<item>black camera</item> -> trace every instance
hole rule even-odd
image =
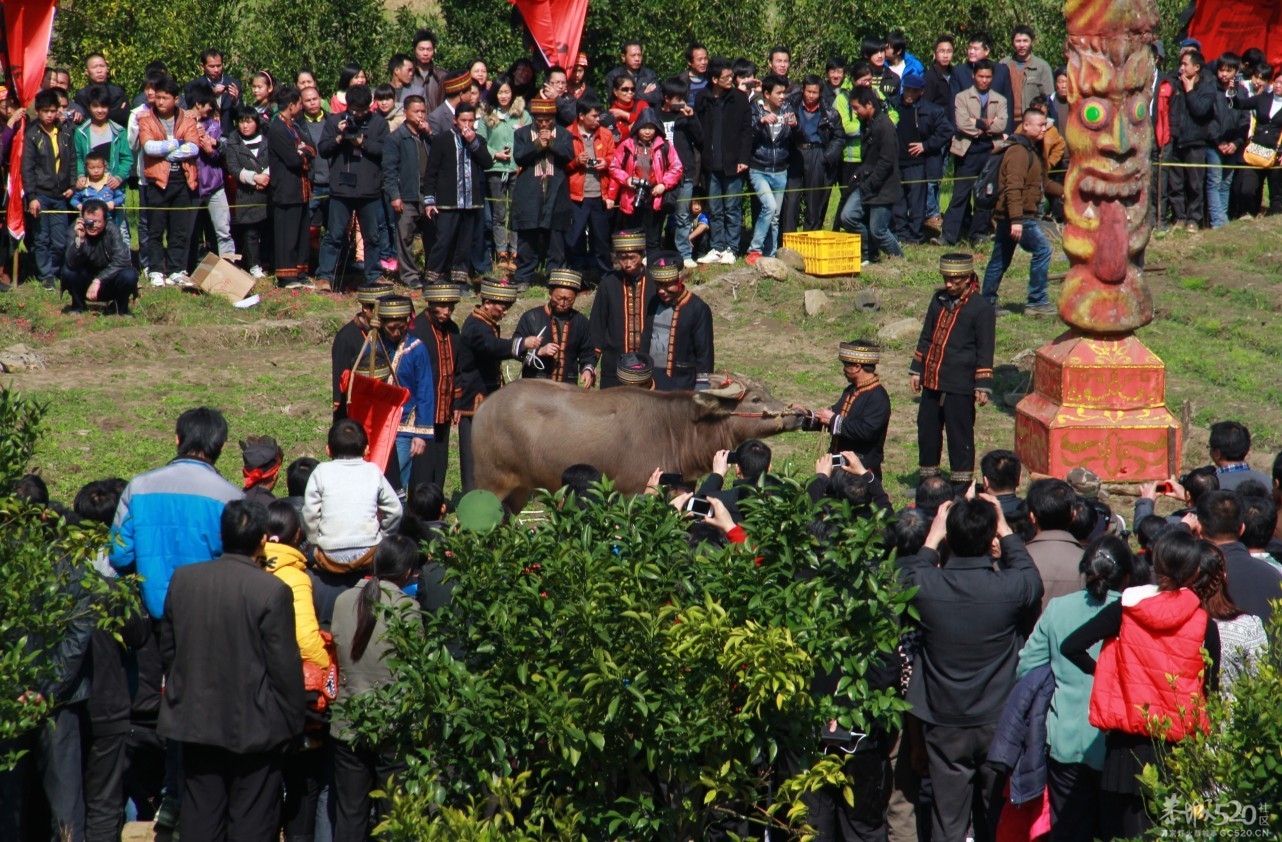
[[[739,464],[739,457],[738,453],[734,451],[730,451],[727,455],[726,461],[727,465],[735,465]]]
[[[87,231],[93,231],[97,229],[100,224],[100,220],[96,219],[96,218],[82,217],[82,221],[84,226]]]
[[[595,158],[589,158],[586,163],[586,166],[590,169],[597,169],[600,165],[600,160]]]
[[[345,118],[345,125],[341,133],[341,138],[350,142],[358,140],[364,133],[370,117],[368,113],[358,118],[349,113]]]

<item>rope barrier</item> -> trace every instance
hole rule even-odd
[[[1220,164],[1169,162],[1152,162],[1151,166],[1157,168],[1243,170],[1255,170],[1261,172],[1268,172],[1276,167],[1263,168],[1244,164]],[[207,204],[193,206],[165,207],[143,206],[126,206],[115,209],[125,211],[188,211],[209,209]],[[923,179],[901,180],[901,185],[952,183],[958,181],[976,181],[978,176],[944,176],[937,179]],[[756,191],[738,193],[691,196],[691,200],[707,201],[713,199],[723,199],[754,196]],[[846,189],[841,185],[835,183],[825,188],[787,188],[777,191],[771,190],[772,194],[801,193],[810,192],[815,189]],[[64,210],[42,210],[40,215],[79,215],[78,209]],[[496,203],[510,203],[513,199],[487,196],[485,201]],[[256,204],[228,204],[227,209],[258,207],[263,205]],[[1049,174],[1063,174],[1068,170],[1052,169]],[[313,199],[327,199],[331,196],[313,196]],[[447,211],[455,208],[440,208]]]

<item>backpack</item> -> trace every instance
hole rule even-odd
[[[339,688],[339,680],[337,654],[337,647],[330,632],[322,630],[320,634],[326,651],[330,658],[330,665],[324,670],[309,661],[303,661],[304,687],[308,697],[308,709],[316,714],[323,713],[338,696]]]
[[[1019,135],[1012,135],[1010,144],[990,157],[978,175],[973,191],[975,209],[981,210],[993,210],[996,206],[1000,190],[998,184],[1001,165],[1005,155],[1009,150],[1019,146],[1026,150],[1030,156],[1036,154],[1027,140]]]

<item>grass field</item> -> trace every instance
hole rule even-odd
[[[235,439],[270,433],[283,445],[288,459],[307,454],[322,457],[329,420],[330,339],[355,308],[352,297],[275,289],[262,281],[263,302],[251,310],[236,310],[223,300],[166,289],[144,288],[133,319],[61,316],[57,296],[28,283],[0,298],[0,349],[22,342],[45,357],[45,370],[0,376],[0,383],[48,403],[48,431],[35,464],[59,499],[69,499],[85,481],[109,475],[128,477],[173,457],[173,421],[184,408],[206,403],[226,412],[232,440],[218,468],[236,482],[241,465]],[[1180,233],[1153,243],[1147,263],[1166,270],[1149,276],[1159,315],[1138,336],[1167,363],[1168,404],[1174,413],[1192,418],[1184,459],[1186,466],[1206,463],[1206,426],[1215,419],[1236,418],[1250,426],[1255,439],[1252,461],[1265,469],[1282,445],[1282,330],[1282,220],[1273,218],[1191,235]],[[726,266],[696,272],[696,290],[714,309],[718,367],[759,378],[782,400],[813,406],[830,405],[844,386],[835,346],[842,339],[875,336],[881,326],[903,318],[920,319],[938,279],[935,266],[941,248],[916,247],[905,261],[869,267],[858,279],[743,280],[723,282]],[[1027,255],[1019,254],[1003,285],[1002,298],[1016,314],[997,321],[997,400],[978,412],[979,451],[1013,445],[1014,410],[1001,398],[1028,389],[1026,367],[1015,364],[1022,352],[1035,349],[1065,330],[1059,319],[1020,316],[1026,288]],[[915,336],[884,343],[882,374],[894,406],[886,464],[889,491],[900,501],[910,495],[916,478],[915,404],[906,381]],[[827,437],[795,433],[771,440],[777,464],[808,472]],[[853,309],[855,291],[872,287],[880,290],[881,311],[867,315]],[[804,315],[803,295],[806,288],[823,288],[831,303],[813,319]],[[521,312],[543,301],[536,288],[513,308],[504,326],[512,328]],[[461,322],[471,307],[466,300],[455,315]],[[578,309],[588,312],[592,296],[584,295]],[[1068,268],[1062,258],[1052,265],[1052,273]]]

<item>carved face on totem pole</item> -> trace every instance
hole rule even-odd
[[[1059,303],[1061,317],[1071,326],[1093,334],[1127,334],[1153,319],[1152,299],[1138,263],[1151,234],[1148,218],[1151,149],[1153,141],[1152,101],[1155,64],[1151,47],[1158,18],[1154,0],[1068,0],[1065,7],[1068,28],[1067,61],[1069,115],[1065,135],[1071,158],[1065,181],[1065,226],[1063,244],[1071,264]]]

